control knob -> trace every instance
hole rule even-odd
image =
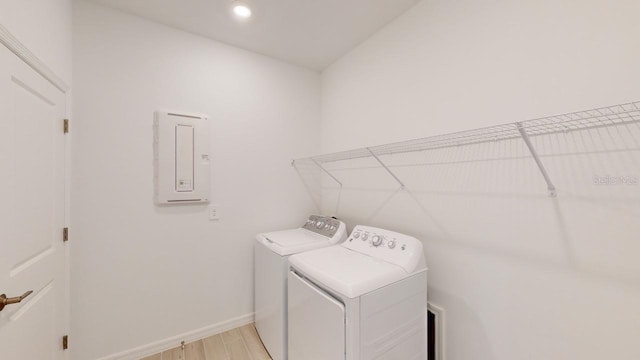
[[[316,225],[316,228],[321,229],[323,227],[324,223],[323,221],[318,221]]]
[[[373,237],[372,235],[372,245],[377,246],[379,246],[382,242],[383,239],[382,236],[378,235],[374,235]]]
[[[389,249],[391,249],[395,248],[396,244],[396,241],[392,239],[393,240],[389,240],[387,246],[388,244]]]

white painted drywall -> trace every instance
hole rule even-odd
[[[314,209],[313,203],[289,162],[292,157],[309,155],[319,151],[320,78],[318,73],[176,30],[96,5],[79,1],[74,3],[74,99],[72,203],[73,222],[72,295],[73,359],[91,359],[112,354],[248,314],[253,311],[253,239],[257,232],[298,226]],[[153,112],[158,109],[203,113],[210,117],[212,203],[218,205],[220,221],[209,221],[206,205],[158,207],[153,202]]]
[[[71,32],[72,0],[39,0],[35,1],[13,0],[0,0],[0,23],[15,36],[32,52],[69,85],[71,81],[72,63],[71,47],[72,39]]]
[[[351,225],[362,223],[403,231],[423,239],[428,263],[430,299],[447,310],[447,360],[580,359],[640,359],[640,307],[640,296],[639,187],[596,189],[590,175],[607,168],[619,172],[610,175],[640,175],[638,152],[564,158],[557,160],[546,158],[559,189],[558,201],[546,197],[544,184],[530,160],[522,160],[398,169],[410,190],[394,192],[397,185],[388,175],[363,168],[355,172],[337,171],[346,184],[339,197],[331,180],[325,181],[324,204],[326,211],[334,210]],[[616,1],[445,1],[425,0],[322,72],[322,145],[324,153],[509,122],[640,99],[640,48],[638,40],[640,3],[632,0]],[[461,148],[437,155],[449,160],[471,155]],[[424,186],[435,183],[435,191]],[[481,146],[470,151],[486,151]]]

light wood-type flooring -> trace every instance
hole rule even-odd
[[[200,340],[185,344],[184,351],[181,346],[147,357],[140,360],[271,360],[260,339],[255,329],[254,324],[249,324]]]

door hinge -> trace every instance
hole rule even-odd
[[[63,122],[63,130],[65,134],[69,133],[69,121],[68,119],[64,119]]]
[[[63,242],[67,242],[69,239],[69,229],[70,228],[66,227],[64,228],[63,229]]]
[[[62,339],[62,344],[63,350],[67,350],[68,348],[68,335],[64,335]]]

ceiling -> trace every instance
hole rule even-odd
[[[88,0],[183,30],[309,68],[316,70],[322,70],[395,18],[421,0],[248,0],[243,2],[251,4],[254,15],[249,21],[241,22],[233,18],[230,13],[231,0]]]

